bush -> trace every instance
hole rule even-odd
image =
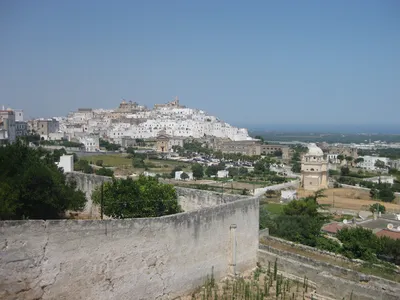
[[[134,157],[132,161],[132,164],[134,168],[145,168],[146,166],[146,165],[143,159],[138,157]]]
[[[318,236],[316,243],[316,247],[322,250],[328,251],[330,252],[339,253],[341,250],[341,246],[337,241],[324,237],[320,236],[319,238]]]
[[[105,176],[112,177],[114,174],[113,170],[106,168],[103,167],[103,168],[96,170],[95,173],[96,175]]]
[[[95,164],[97,166],[103,166],[103,160],[97,160]]]
[[[157,179],[152,177],[140,176],[138,180],[126,179],[118,179],[113,178],[113,180],[104,184],[103,193],[103,207],[105,215],[115,218],[141,218],[156,217],[178,213],[182,211],[178,203],[176,191],[173,185],[159,183]],[[93,193],[93,202],[100,205],[101,195],[101,187],[98,187]]]

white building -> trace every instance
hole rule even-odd
[[[74,170],[74,166],[73,155],[63,155],[60,157],[60,161],[57,163],[56,163],[58,167],[63,169],[64,173],[71,172],[75,171]]]
[[[9,109],[7,110],[0,110],[0,130],[4,131],[3,135],[2,133],[3,143],[7,140],[7,142],[11,143],[15,142],[16,138],[16,133],[15,114],[13,110]]]
[[[217,174],[217,178],[227,178],[229,175],[229,171],[225,170],[218,170]]]
[[[13,110],[15,114],[15,121],[18,122],[23,122],[24,120],[24,114],[22,109],[13,109]]]
[[[94,136],[90,135],[92,136],[87,136],[81,137],[79,138],[79,142],[83,144],[86,152],[95,152],[100,150],[99,139],[99,137],[98,136]]]
[[[367,170],[376,171],[380,169],[375,166],[375,165],[378,160],[379,160],[385,163],[386,167],[389,163],[390,159],[385,157],[367,156],[362,156],[360,157],[364,159],[364,161],[357,164],[357,167],[359,167]]]

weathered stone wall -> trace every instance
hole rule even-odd
[[[170,299],[189,292],[202,284],[213,268],[216,277],[221,278],[233,271],[233,257],[236,250],[236,271],[242,271],[254,267],[257,261],[259,204],[257,198],[247,198],[213,207],[159,218],[114,220],[67,220],[45,221],[8,221],[0,222],[0,299],[120,299]],[[192,194],[201,202],[201,191]]]
[[[178,197],[178,201],[184,211],[190,211],[208,207],[212,207],[231,202],[236,201],[239,199],[246,199],[249,197],[239,195],[225,194],[208,191],[178,187],[175,187]]]
[[[272,190],[276,191],[277,190],[281,190],[287,188],[298,188],[300,184],[300,181],[298,180],[295,180],[285,183],[274,185],[261,188],[256,188],[254,191],[253,195],[258,197],[262,195],[268,190]]]
[[[175,187],[178,195],[178,201],[184,211],[188,211],[197,210],[202,208],[211,207],[238,200],[239,199],[246,199],[249,197],[238,195],[226,194],[179,187]],[[66,173],[69,180],[74,180],[77,184],[77,188],[84,192],[88,201],[87,202],[84,210],[81,215],[91,218],[98,218],[100,215],[99,207],[93,204],[91,196],[96,187],[100,185],[104,182],[111,181],[110,177],[101,176],[92,174],[86,174],[79,172]]]
[[[258,256],[258,261],[262,266],[267,266],[269,260],[272,264],[277,258],[278,270],[297,276],[301,278],[305,276],[318,285],[317,293],[336,299],[349,299],[352,293],[352,300],[392,300],[399,299],[400,291],[400,284],[377,277],[363,274],[318,260],[285,251],[280,250],[264,245],[260,245]],[[369,282],[361,282],[360,279],[366,280]]]
[[[96,187],[100,185],[104,182],[111,181],[111,177],[101,176],[93,174],[87,174],[79,172],[71,172],[66,174],[68,180],[74,180],[77,184],[77,188],[85,193],[87,200],[87,204],[86,202],[85,208],[81,214],[90,218],[99,218],[100,214],[99,208],[95,205],[93,203],[91,196]]]

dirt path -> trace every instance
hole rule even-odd
[[[361,190],[341,188],[335,189],[328,189],[324,192],[327,197],[318,199],[320,204],[330,204],[332,207],[339,208],[357,210],[368,210],[369,206],[379,201],[376,200],[370,200],[369,193]],[[381,202],[386,208],[388,212],[400,212],[400,205],[396,203],[389,203]],[[298,196],[301,197],[314,194],[312,192],[301,190],[298,191]],[[396,198],[395,201],[399,201]]]

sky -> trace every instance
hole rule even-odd
[[[116,108],[122,99],[131,100],[151,107],[156,103],[164,103],[178,96],[182,104],[188,107],[202,109],[234,125],[292,124],[305,125],[379,124],[393,126],[400,125],[400,3],[396,0],[272,1],[215,1],[161,0],[131,1],[73,0],[66,1],[40,0],[1,0],[0,5],[0,105],[23,109],[27,118],[62,116],[81,107],[102,108]]]

